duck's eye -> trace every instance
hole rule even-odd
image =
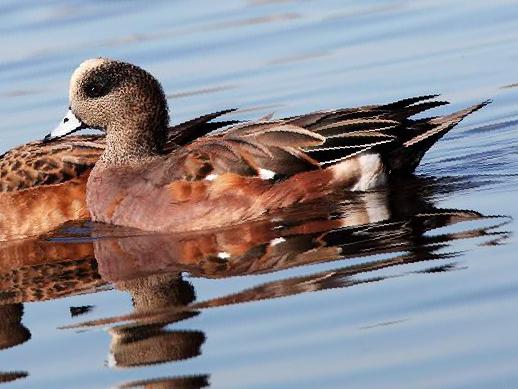
[[[109,93],[113,87],[113,83],[111,77],[105,74],[96,74],[91,77],[85,84],[83,88],[85,95],[90,98],[96,98],[101,97]]]

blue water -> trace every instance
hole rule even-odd
[[[427,204],[418,203],[419,192],[403,202],[396,197],[390,204],[391,214],[403,213],[399,220],[432,223],[436,209],[469,210],[494,218],[460,216],[462,223],[442,222],[427,231],[377,243],[378,233],[365,230],[366,246],[351,248],[348,258],[327,254],[318,260],[302,258],[266,263],[250,261],[177,265],[171,257],[136,263],[89,256],[82,262],[75,256],[63,258],[44,269],[45,260],[0,257],[0,336],[0,376],[0,382],[16,371],[21,377],[5,385],[14,388],[73,388],[140,387],[146,379],[148,387],[226,388],[461,387],[514,387],[518,385],[518,314],[518,274],[516,229],[518,181],[518,10],[515,1],[292,1],[258,0],[144,2],[140,1],[2,1],[0,14],[0,152],[42,136],[60,120],[67,106],[68,77],[78,64],[89,57],[106,56],[136,63],[153,73],[162,82],[169,99],[174,123],[208,112],[237,107],[236,119],[257,118],[274,111],[276,118],[327,108],[388,102],[409,96],[438,93],[453,104],[434,110],[439,115],[491,98],[493,103],[468,118],[431,150],[417,171]],[[137,280],[160,286],[150,292],[177,290],[184,300],[141,311],[131,300]],[[33,292],[53,282],[57,285],[47,296]],[[88,307],[83,314],[72,317],[70,307]],[[164,309],[174,317],[155,319]],[[403,211],[410,203],[417,211]],[[83,266],[89,271],[69,273]],[[403,225],[390,230],[401,234]],[[302,235],[306,242],[315,237]]]

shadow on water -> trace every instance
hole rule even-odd
[[[365,283],[376,283],[417,273],[437,273],[463,269],[456,260],[463,252],[452,246],[457,240],[480,238],[483,245],[499,245],[511,234],[504,229],[510,218],[499,216],[486,216],[472,210],[441,209],[434,206],[435,199],[442,195],[487,184],[471,179],[414,178],[386,190],[355,195],[346,199],[331,198],[318,203],[308,204],[271,216],[268,220],[215,231],[186,234],[150,234],[105,226],[89,225],[68,226],[47,239],[6,242],[1,244],[0,283],[0,350],[17,346],[31,339],[30,331],[22,323],[23,303],[103,291],[112,288],[128,293],[132,299],[133,310],[127,314],[90,320],[63,326],[61,330],[109,326],[110,339],[108,366],[128,368],[183,360],[199,356],[206,337],[202,330],[173,330],[169,325],[201,315],[205,309],[290,296],[335,288],[346,288]],[[246,289],[196,302],[196,278],[223,279],[236,276],[247,276],[250,284]],[[209,374],[189,377],[169,377],[125,383],[119,387],[154,387],[201,388],[209,385]],[[306,275],[283,277],[282,270],[325,263],[337,262],[332,270],[313,272],[309,266]],[[280,279],[256,285],[252,276],[281,271]],[[0,383],[26,377],[28,372],[0,373]],[[71,316],[77,319],[91,311],[92,306],[69,307]],[[422,263],[421,269],[410,271],[402,265]],[[397,270],[390,275],[375,272],[390,267]],[[189,274],[193,283],[184,279],[184,274]]]

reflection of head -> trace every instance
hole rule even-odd
[[[23,306],[20,302],[19,304],[11,304],[0,306],[0,350],[16,346],[25,342],[31,338],[31,334],[27,328],[20,323],[23,315]]]
[[[209,375],[197,375],[199,376],[176,377],[161,378],[131,382],[117,386],[121,389],[139,388],[158,389],[201,389],[209,386]]]
[[[112,336],[110,361],[110,365],[120,367],[128,367],[161,363],[186,359],[198,356],[201,352],[201,345],[205,342],[205,337],[203,333],[199,331],[171,331],[151,326],[144,326],[125,328],[118,327],[110,330]]]
[[[197,331],[174,331],[163,329],[165,325],[194,316],[195,312],[175,310],[175,307],[182,307],[194,301],[195,297],[194,289],[190,283],[181,279],[180,274],[156,274],[149,276],[131,280],[118,282],[115,286],[119,289],[128,291],[131,295],[136,313],[143,314],[136,323],[115,327],[109,331],[112,336],[110,362],[116,366],[123,367],[152,364],[191,358],[200,354],[200,349],[205,340],[204,333]]]

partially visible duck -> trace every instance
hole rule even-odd
[[[69,88],[70,110],[65,121],[45,138],[49,141],[86,126],[106,130],[106,147],[90,175],[87,186],[87,206],[93,220],[154,231],[181,231],[214,228],[266,217],[270,212],[304,202],[314,201],[336,191],[367,191],[383,185],[391,178],[412,173],[430,147],[467,115],[484,106],[485,102],[446,116],[411,120],[412,115],[447,103],[433,100],[437,96],[420,96],[388,104],[317,112],[283,119],[248,122],[232,126],[217,134],[190,134],[190,143],[175,148],[165,156],[169,117],[166,99],[160,84],[151,74],[133,64],[102,58],[86,60],[73,73]]]
[[[104,142],[100,136],[72,136],[50,144],[32,142],[10,150],[0,157],[0,241],[16,239],[43,234],[68,221],[85,219],[89,216],[85,202],[86,183],[89,173],[104,149]]]

